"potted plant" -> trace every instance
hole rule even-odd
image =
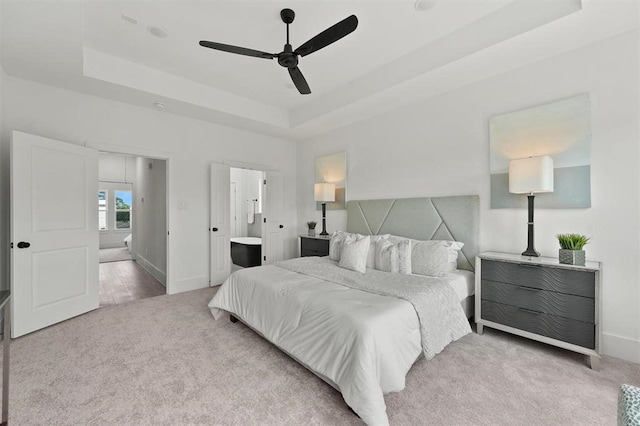
[[[317,222],[313,221],[309,221],[307,222],[308,228],[308,235],[310,236],[314,236],[316,235],[315,228],[317,224]]]
[[[572,233],[570,234],[558,234],[557,237],[560,245],[559,254],[559,263],[566,264],[585,266],[585,252],[583,248],[589,241],[590,238],[579,234]]]

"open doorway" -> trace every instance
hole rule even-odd
[[[108,306],[159,295],[166,294],[167,264],[167,208],[166,185],[167,173],[166,160],[129,155],[101,152],[99,158],[98,216],[100,259],[99,271],[100,283],[100,306]]]
[[[241,268],[259,266],[262,262],[262,204],[264,175],[262,171],[230,167],[230,238],[232,263],[231,268],[232,272]]]

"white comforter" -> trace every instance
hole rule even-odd
[[[365,275],[343,269],[327,258],[302,258],[262,267],[245,269],[232,274],[223,284],[209,304],[214,318],[219,319],[225,311],[231,312],[309,368],[338,386],[347,404],[369,425],[388,425],[383,394],[403,390],[406,374],[422,351],[428,359],[439,352],[450,342],[469,332],[470,328],[454,291],[446,284],[446,280],[415,276],[405,276],[369,270]]]

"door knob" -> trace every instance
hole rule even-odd
[[[213,229],[212,227],[212,232],[217,232],[218,230],[218,228],[214,227]]]
[[[22,241],[17,244],[17,247],[21,249],[25,248],[29,248],[31,243]]]
[[[285,227],[283,225],[279,225],[280,230],[281,229]]]

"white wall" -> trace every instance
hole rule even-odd
[[[640,362],[640,237],[640,180],[639,169],[638,44],[639,33],[636,31],[504,74],[331,133],[300,145],[297,156],[298,182],[298,232],[305,232],[305,221],[321,219],[313,201],[314,157],[347,149],[348,153],[348,199],[479,194],[481,199],[480,249],[519,253],[526,248],[526,211],[513,209],[490,210],[488,121],[491,116],[540,104],[581,93],[590,93],[592,104],[592,132],[591,159],[592,207],[588,209],[536,211],[536,246],[542,255],[557,257],[556,233],[577,232],[592,236],[592,242],[586,247],[588,259],[603,261],[603,350],[605,354]],[[344,228],[347,223],[345,211],[328,211],[327,226],[329,230]]]
[[[162,283],[166,285],[166,239],[167,235],[166,222],[166,160],[161,160],[138,157],[136,168],[136,181],[134,185],[134,229],[133,246],[136,260]]]
[[[10,131],[14,129],[77,144],[98,147],[101,151],[124,152],[135,155],[169,159],[167,166],[169,185],[169,239],[168,292],[173,293],[207,286],[209,274],[209,172],[211,162],[234,161],[261,165],[269,169],[282,171],[284,178],[285,257],[292,257],[297,253],[295,182],[296,176],[295,143],[184,117],[52,87],[6,76],[3,81],[4,129],[1,137],[0,154],[2,167],[0,200],[2,199],[2,227],[5,236],[8,229],[7,201],[9,196],[8,177],[8,162]],[[0,246],[0,255],[6,259],[8,255],[7,245]]]
[[[106,182],[134,183],[136,176],[136,158],[132,156],[101,152],[98,157],[99,163],[99,181]]]
[[[237,227],[240,233],[236,236],[243,237],[248,236],[248,200],[259,199],[255,204],[256,212],[260,213],[260,182],[263,175],[263,171],[235,168],[231,168],[230,181],[236,183],[236,205]]]
[[[5,194],[9,194],[9,189],[8,174],[9,176],[8,163],[4,159],[8,154],[8,150],[4,150],[0,149],[0,193]],[[8,267],[9,259],[9,251],[3,252],[0,247],[0,289],[6,290],[10,288]],[[0,65],[0,135],[5,134],[4,127],[3,113],[5,100],[3,83],[4,77],[4,72]],[[8,213],[9,207],[9,196],[4,197],[0,197],[0,212],[6,212],[4,222],[0,219],[0,225],[5,223],[8,225],[9,219]],[[9,227],[7,226],[0,226],[0,241],[5,242],[4,246],[9,240]],[[0,0],[0,10],[2,2]],[[0,41],[0,49],[1,47],[1,39]],[[1,35],[1,27],[0,32]]]
[[[8,265],[9,253],[3,253],[0,248],[0,289],[9,289],[10,285],[9,280]],[[5,133],[4,128],[3,112],[5,100],[4,93],[4,82],[5,76],[1,61],[2,61],[2,55],[0,55],[0,136]],[[0,148],[0,193],[6,193],[9,189],[8,179],[4,178],[8,175],[8,170],[3,170],[7,168],[2,160],[3,152]],[[7,243],[9,239],[9,230],[7,226],[2,226],[2,218],[0,215],[0,241]],[[3,40],[2,37],[3,31],[2,24],[3,20],[2,18],[3,2],[0,0],[0,53],[2,49]],[[0,212],[8,211],[8,198],[0,197]],[[8,216],[6,220],[8,223]]]

